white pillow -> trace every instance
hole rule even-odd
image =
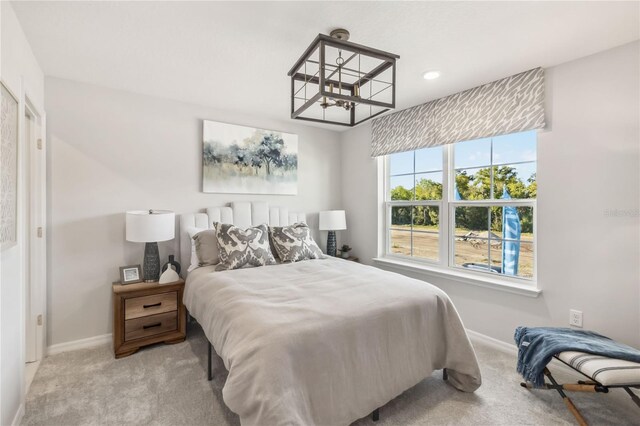
[[[192,227],[187,229],[187,233],[188,233],[191,244],[191,255],[190,264],[186,272],[190,272],[194,270],[199,267],[199,260],[197,256],[195,242],[193,238],[196,234],[208,228],[198,228]]]

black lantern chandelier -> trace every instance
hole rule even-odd
[[[389,110],[395,108],[395,83],[397,55],[349,42],[349,31],[342,29],[338,29],[331,32],[330,36],[319,34],[287,74],[291,77],[291,118],[296,119],[348,126],[354,126]]]

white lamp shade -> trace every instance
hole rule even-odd
[[[126,237],[127,241],[136,242],[155,242],[171,240],[175,237],[175,212],[164,210],[153,210],[151,214],[149,211],[130,211],[126,212]]]
[[[319,214],[319,230],[343,230],[347,229],[346,224],[345,210],[333,210],[331,211],[321,211]]]

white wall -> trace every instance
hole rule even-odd
[[[209,206],[223,205],[234,200],[261,200],[307,213],[310,226],[317,226],[317,211],[341,207],[339,135],[335,132],[300,125],[292,121],[279,122],[236,114],[54,78],[46,78],[46,104],[48,115],[50,190],[50,244],[48,252],[50,265],[49,345],[110,333],[112,328],[111,283],[118,279],[118,266],[142,263],[144,245],[125,242],[124,211],[134,209],[170,209],[177,213],[194,212]],[[298,196],[267,196],[201,193],[202,121],[206,119],[297,133],[299,138]],[[173,242],[160,243],[161,260],[165,262],[167,253],[179,253],[177,237]],[[319,243],[327,238],[322,234]]]
[[[635,42],[608,51],[546,69],[546,107],[549,128],[538,136],[538,275],[543,294],[535,299],[447,280],[416,275],[444,289],[452,298],[468,328],[506,342],[512,342],[513,331],[517,325],[542,326],[568,326],[569,308],[584,311],[584,326],[640,348],[640,110],[639,61],[640,43]],[[341,134],[343,155],[342,173],[345,186],[343,205],[350,217],[348,239],[356,254],[369,263],[378,254],[376,213],[379,209],[376,160],[370,158],[371,125],[367,125]],[[622,216],[607,215],[607,210],[624,212]]]
[[[23,274],[24,258],[23,252],[25,235],[24,230],[24,190],[26,158],[24,146],[19,146],[19,222],[18,245],[3,251],[0,255],[0,424],[11,424],[24,401],[24,362],[25,358],[24,333],[24,278]],[[25,93],[40,112],[44,99],[44,76],[34,56],[10,3],[2,1],[0,5],[0,77],[7,87],[19,98],[21,115],[24,113],[24,99]]]

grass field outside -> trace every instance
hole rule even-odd
[[[438,227],[432,226],[414,226],[413,230],[422,232],[411,232],[411,225],[399,226],[394,225],[390,233],[390,249],[392,253],[437,261],[439,257],[439,240]],[[488,231],[473,231],[479,234],[479,238],[464,239],[460,236],[467,234],[470,230],[456,229],[455,248],[455,265],[461,266],[466,263],[474,263],[502,267],[502,239],[487,239]],[[524,233],[521,238],[518,271],[518,277],[533,278],[534,253],[533,246],[533,235]]]

